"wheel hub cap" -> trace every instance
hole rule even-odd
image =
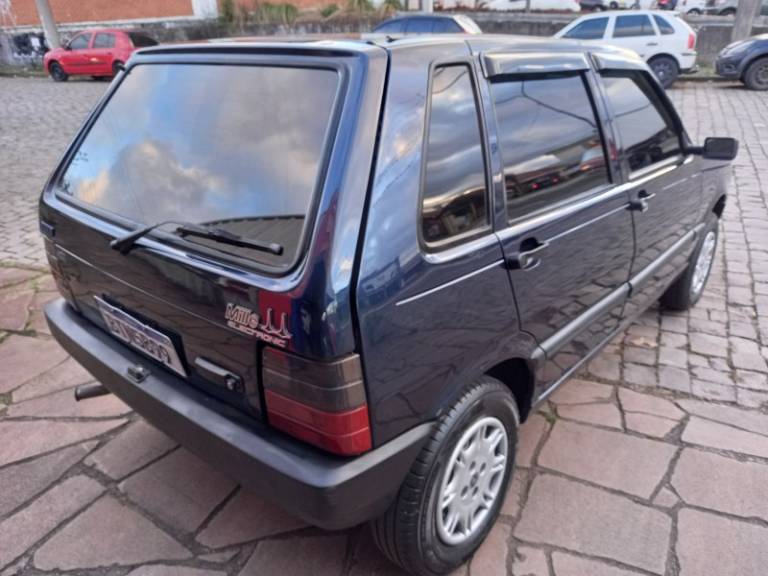
[[[691,287],[691,291],[694,296],[699,294],[703,289],[713,262],[716,244],[716,236],[714,231],[709,231],[703,241],[702,246],[695,264]]]
[[[508,439],[506,431],[501,421],[493,417],[484,417],[476,422],[463,433],[450,458],[442,480],[436,514],[436,521],[439,538],[446,544],[455,546],[464,542],[483,528],[488,520],[490,512],[499,495],[508,460]]]

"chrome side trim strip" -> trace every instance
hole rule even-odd
[[[636,274],[629,280],[630,292],[630,297],[658,271],[663,266],[673,258],[698,236],[705,225],[701,223],[688,232],[660,255],[657,259]]]
[[[490,264],[437,286],[417,294],[396,302],[396,306],[399,306],[407,304],[456,284],[505,263],[503,259],[499,259]]]

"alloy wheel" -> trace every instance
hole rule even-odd
[[[508,464],[509,443],[506,430],[501,421],[494,417],[484,417],[473,424],[463,433],[451,455],[442,480],[436,512],[436,520],[438,535],[445,544],[453,546],[461,544],[482,530],[489,518],[489,514],[498,498]]]

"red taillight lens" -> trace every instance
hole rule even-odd
[[[271,425],[297,438],[334,453],[344,455],[356,455],[370,450],[372,446],[368,411],[359,356],[353,355],[334,362],[315,362],[278,350],[266,348],[263,355],[263,378],[267,417]]]
[[[691,50],[695,48],[696,41],[696,37],[695,33],[691,32],[690,34],[689,32],[687,47],[690,51]]]

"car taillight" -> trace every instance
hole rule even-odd
[[[334,453],[342,455],[358,455],[371,449],[372,445],[368,410],[359,355],[351,355],[333,362],[320,362],[308,360],[276,349],[265,348],[263,354],[263,380],[267,418],[271,425],[294,437]]]
[[[689,32],[687,47],[690,51],[691,50],[695,48],[696,41],[696,37],[695,33],[691,32],[690,34]]]

